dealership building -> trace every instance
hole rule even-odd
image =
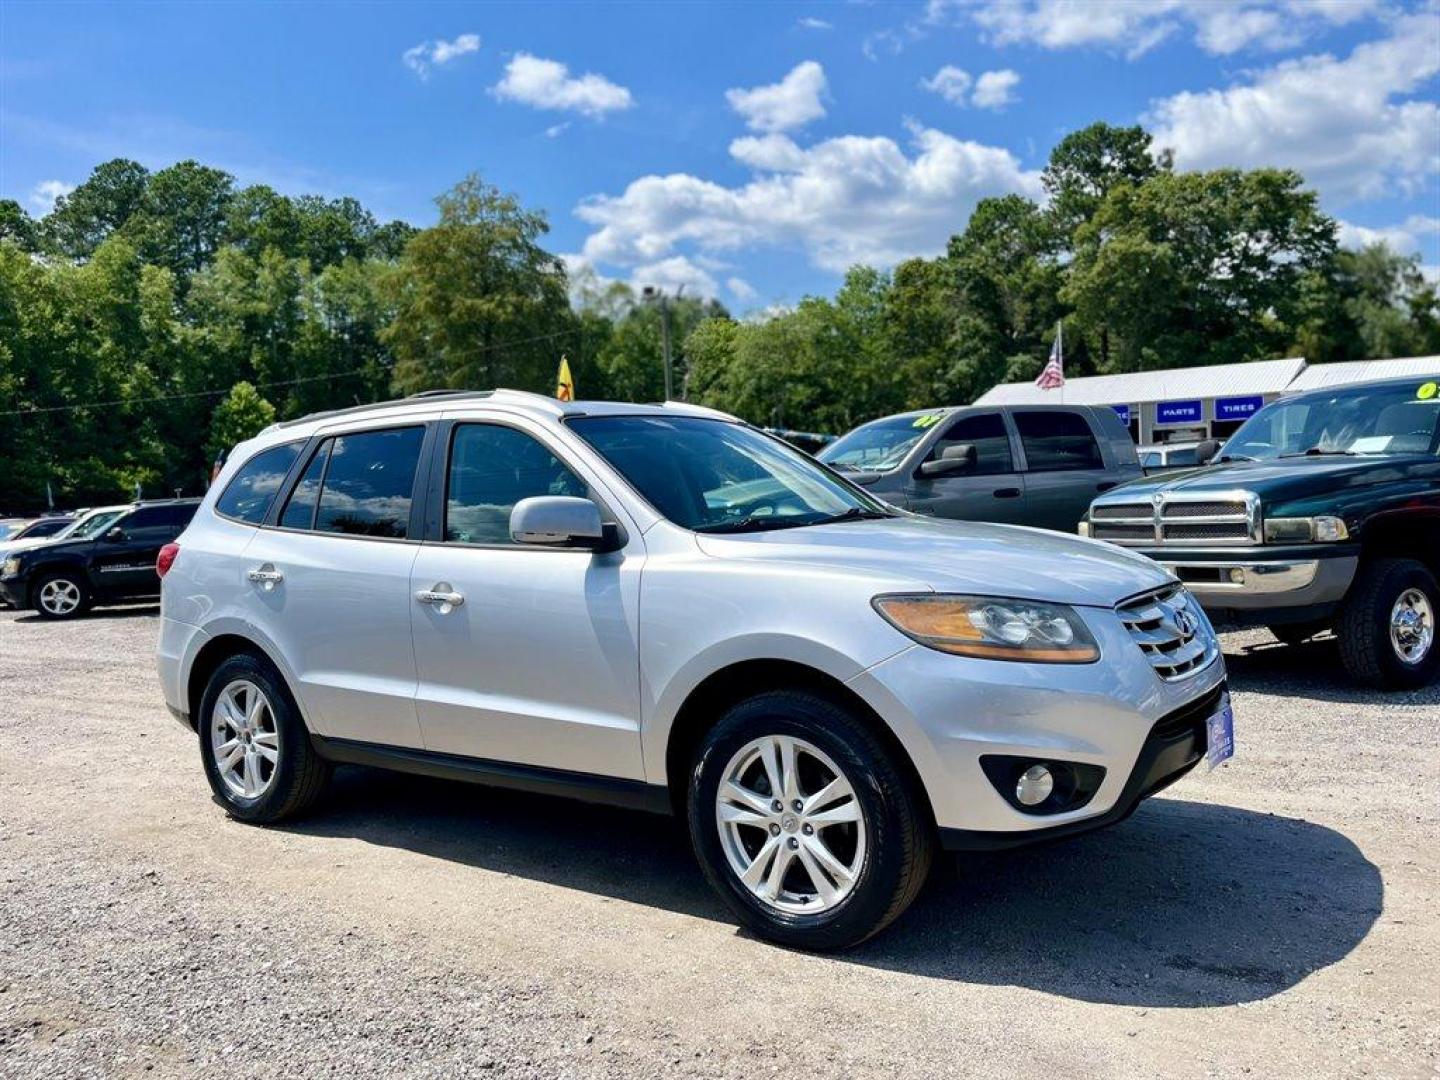
[[[975,405],[1073,404],[1110,406],[1118,413],[1139,445],[1168,442],[1185,442],[1227,437],[1263,405],[1287,394],[1378,379],[1412,376],[1433,378],[1440,374],[1440,356],[1310,365],[1301,358],[1072,378],[1061,388],[1046,391],[1029,382],[997,385],[977,400]]]

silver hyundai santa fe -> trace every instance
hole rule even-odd
[[[784,944],[825,950],[858,943],[896,918],[918,893],[936,850],[999,849],[1113,823],[1203,759],[1229,756],[1233,732],[1222,658],[1206,615],[1159,564],[1100,542],[1016,527],[924,519],[887,506],[801,453],[734,418],[694,406],[574,403],[506,390],[432,394],[275,425],[235,450],[189,528],[160,554],[163,594],[158,666],[169,709],[197,733],[206,778],[234,818],[273,823],[311,808],[336,763],[357,763],[684,815],[702,871],[746,927]]]

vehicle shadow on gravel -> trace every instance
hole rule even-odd
[[[1382,911],[1381,873],[1344,835],[1308,822],[1225,806],[1158,798],[1147,801],[1130,820],[1106,831],[1028,850],[961,857],[953,871],[945,861],[909,913],[873,941],[838,957],[841,961],[933,978],[1021,986],[1086,1001],[1150,1007],[1195,1007],[1233,1004],[1272,996],[1347,955],[1363,939]],[[681,823],[659,816],[351,767],[337,772],[331,793],[316,816],[288,828],[309,835],[346,837],[702,918],[732,922],[693,862]]]
[[[108,620],[158,616],[160,610],[158,604],[148,603],[137,606],[107,607],[93,609],[77,617],[76,621]],[[58,621],[43,619],[38,613],[31,612],[16,616],[13,621],[18,624],[35,624],[62,625]]]
[[[1231,687],[1238,691],[1257,690],[1273,694],[1342,703],[1374,704],[1377,700],[1395,704],[1440,704],[1440,683],[1415,691],[1388,694],[1383,691],[1357,685],[1344,670],[1337,641],[1332,635],[1294,645],[1270,641],[1235,646],[1226,644],[1225,661]]]

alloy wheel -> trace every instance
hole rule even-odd
[[[211,743],[217,772],[228,790],[240,798],[255,799],[263,795],[273,783],[279,759],[279,736],[271,703],[259,686],[246,678],[229,682],[217,697],[211,720]]]
[[[1419,664],[1426,658],[1433,643],[1435,630],[1434,612],[1429,599],[1421,589],[1407,588],[1398,597],[1390,612],[1389,631],[1391,644],[1398,658],[1407,664]]]
[[[854,890],[864,865],[867,836],[865,819],[854,788],[837,764],[819,748],[800,738],[777,735],[755,739],[736,752],[727,764],[716,794],[716,823],[728,864],[742,885],[765,906],[790,914],[817,914],[838,907]]]
[[[43,611],[53,616],[64,616],[73,613],[81,604],[81,594],[79,586],[73,581],[63,578],[55,578],[44,583],[39,592],[38,601]]]

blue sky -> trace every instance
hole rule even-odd
[[[379,216],[433,221],[432,197],[472,170],[549,213],[552,249],[566,255],[575,272],[712,293],[740,313],[834,290],[845,265],[938,253],[982,197],[1015,191],[1039,197],[1038,172],[1058,137],[1092,121],[1145,122],[1184,168],[1276,164],[1302,169],[1351,244],[1380,237],[1440,269],[1440,7],[1435,0],[932,0],[927,4],[239,4],[45,4],[0,3],[0,191],[38,214],[100,161],[124,155],[156,168],[190,156],[289,193],[354,194]]]

